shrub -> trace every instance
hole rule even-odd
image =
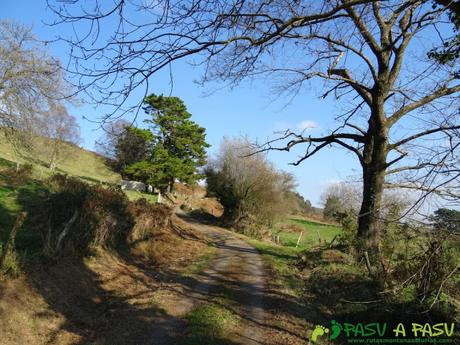
[[[124,194],[114,189],[89,185],[77,179],[58,174],[49,179],[50,188],[56,192],[49,195],[45,202],[41,206],[35,216],[38,223],[38,227],[43,235],[45,246],[44,250],[46,255],[53,256],[61,253],[70,252],[77,254],[84,254],[92,246],[113,246],[126,238],[133,224],[132,217],[128,210],[128,199]]]
[[[21,259],[15,249],[8,250],[0,243],[0,254],[2,258],[0,265],[0,273],[2,274],[9,275],[14,277],[18,276],[21,272]]]
[[[129,203],[128,209],[134,220],[134,224],[127,239],[131,243],[145,239],[152,236],[154,230],[167,228],[171,226],[172,209],[164,204],[151,204],[145,199],[140,199],[133,202]]]
[[[21,266],[20,259],[15,248],[16,236],[22,225],[27,216],[27,212],[21,212],[18,216],[14,225],[9,235],[8,239],[5,244],[0,244],[0,270],[2,274],[9,274],[15,276],[19,275]]]

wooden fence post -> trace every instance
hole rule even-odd
[[[301,240],[302,234],[303,236],[303,232],[302,230],[299,236],[297,241],[296,248],[298,247]]]

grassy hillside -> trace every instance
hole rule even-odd
[[[121,179],[120,175],[110,170],[104,163],[104,159],[95,153],[81,148],[73,144],[63,143],[63,152],[57,164],[57,172],[63,173],[84,179],[90,182],[97,182],[116,183]],[[49,144],[46,139],[37,140],[36,146],[32,154],[22,156],[16,153],[12,145],[0,133],[0,158],[3,158],[3,165],[16,162],[23,163],[33,163],[35,168],[35,173],[40,179],[49,176],[52,172],[48,168],[46,155],[42,147]]]

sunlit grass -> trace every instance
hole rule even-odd
[[[225,338],[228,338],[232,331],[238,325],[238,319],[231,311],[224,307],[224,306],[212,303],[208,303],[197,307],[187,314],[186,318],[188,322],[188,331],[183,345],[204,345],[225,344]]]
[[[138,191],[132,190],[124,190],[124,192],[127,196],[129,200],[133,201],[144,198],[145,199],[149,202],[152,203],[156,203],[158,199],[158,196],[153,194],[143,193]]]
[[[278,236],[282,245],[288,247],[295,247],[301,233],[285,231],[281,229],[283,224],[288,225],[290,224],[300,226],[303,230],[303,232],[299,244],[299,249],[305,249],[310,248],[326,242],[329,243],[337,236],[341,233],[341,228],[338,226],[320,223],[308,220],[292,218],[274,227],[272,231],[273,235]]]
[[[56,171],[52,171],[47,168],[47,160],[45,156],[41,154],[40,145],[47,145],[46,139],[37,140],[35,153],[26,155],[18,155],[11,144],[0,134],[0,158],[10,163],[7,164],[15,164],[15,162],[24,163],[31,163],[35,165],[35,177],[41,179],[51,176],[55,172],[63,173],[84,179],[90,182],[118,183],[121,179],[120,175],[109,169],[104,162],[104,158],[91,151],[85,150],[75,145],[67,143],[63,143],[63,151],[57,165]],[[0,162],[1,166],[5,164]]]

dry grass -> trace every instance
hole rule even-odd
[[[25,344],[87,344],[120,345],[149,343],[152,327],[164,317],[164,311],[155,300],[159,288],[163,285],[162,274],[172,277],[179,277],[181,272],[185,272],[190,265],[201,260],[209,247],[205,241],[200,239],[197,231],[178,220],[171,219],[170,227],[153,228],[148,231],[151,235],[132,245],[130,253],[117,253],[99,248],[93,251],[93,255],[82,258],[62,257],[57,262],[47,266],[38,262],[28,268],[27,274],[17,279],[0,279],[0,287],[2,294],[0,301],[0,332],[2,345]]]
[[[210,215],[214,217],[218,217],[222,216],[224,210],[222,206],[215,197],[207,197],[206,190],[204,187],[198,186],[187,186],[180,183],[176,183],[174,188],[175,192],[174,193],[176,197],[175,203],[187,209],[201,212],[201,213]]]
[[[179,269],[189,264],[207,249],[207,242],[201,233],[174,215],[171,208],[161,204],[153,205],[141,200],[130,204],[130,212],[135,216],[135,224],[129,238],[131,250],[134,255],[142,258],[154,264],[174,269]]]
[[[31,215],[29,228],[19,233],[28,233],[40,226],[46,236],[51,219],[53,239],[59,236],[63,228],[78,208],[81,215],[62,242],[62,247],[74,248],[73,244],[86,248],[87,244],[102,243],[105,248],[91,246],[90,250],[84,250],[78,256],[73,249],[47,259],[36,255],[44,250],[41,245],[32,260],[22,267],[23,273],[16,280],[9,276],[0,277],[0,341],[1,345],[26,344],[134,344],[147,343],[152,340],[147,338],[151,332],[153,325],[163,317],[163,311],[152,301],[156,290],[163,283],[158,276],[162,272],[167,272],[172,277],[178,277],[191,265],[201,260],[209,245],[198,231],[173,215],[172,209],[163,205],[154,205],[144,200],[130,202],[120,193],[107,187],[83,185],[79,180],[70,178],[56,179],[45,189],[35,193],[35,189],[30,186],[38,212]],[[113,222],[112,214],[121,215],[125,213],[129,220],[121,232],[128,241],[118,242],[119,246],[106,246],[112,241],[106,236],[119,233],[120,228]],[[25,185],[11,189],[6,184],[4,189],[0,189],[2,202],[11,200],[14,206],[18,205],[15,191]],[[11,208],[5,210],[19,212],[21,208]],[[79,241],[77,237],[85,234],[89,236]],[[20,242],[24,248],[30,248],[26,242]]]

